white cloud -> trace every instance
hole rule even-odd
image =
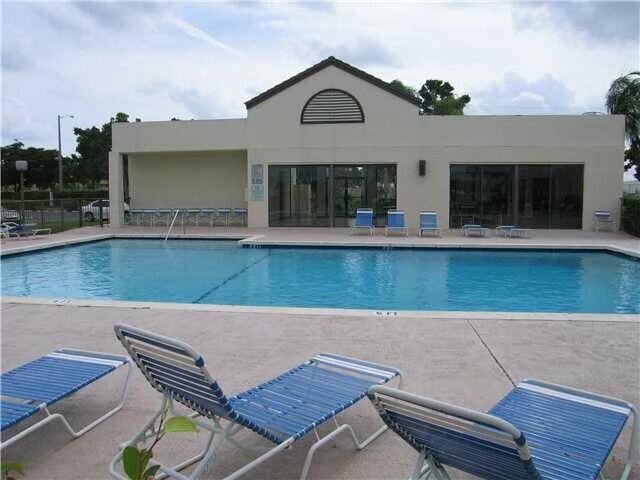
[[[240,55],[239,51],[224,43],[216,39],[209,34],[189,23],[179,18],[172,18],[171,23],[187,35],[198,40],[200,40],[215,48],[218,48],[229,53]]]
[[[546,74],[539,78],[528,80],[512,72],[507,72],[502,78],[483,88],[471,91],[472,101],[468,108],[470,114],[531,114],[584,113],[584,106],[576,104],[574,93],[563,83],[550,74]]]
[[[430,77],[449,80],[458,91],[472,94],[469,113],[573,113],[601,109],[606,90],[612,78],[638,67],[638,46],[622,41],[611,43],[601,36],[586,37],[584,16],[573,22],[583,28],[563,28],[544,17],[539,24],[531,22],[524,27],[517,13],[529,8],[528,4],[446,3],[369,3],[355,2],[290,3],[270,2],[195,4],[189,3],[4,3],[2,21],[3,65],[3,142],[12,141],[12,134],[41,146],[56,146],[55,116],[59,113],[75,113],[76,120],[64,122],[64,145],[73,145],[72,126],[100,125],[119,110],[147,120],[241,116],[245,115],[244,101],[331,54],[386,80],[397,78],[417,87]],[[601,7],[597,16],[607,17],[607,7]]]

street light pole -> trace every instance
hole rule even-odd
[[[57,114],[58,140],[58,165],[59,187],[59,191],[62,192],[63,190],[63,167],[61,147],[61,118],[74,118],[74,115],[63,115]]]

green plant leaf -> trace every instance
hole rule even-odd
[[[197,432],[197,425],[190,419],[184,416],[175,416],[168,419],[165,424],[164,429],[167,432]]]
[[[0,471],[4,474],[6,474],[10,472],[14,472],[20,474],[20,475],[24,475],[23,471],[22,466],[20,463],[14,462],[6,462],[0,464]]]
[[[151,477],[152,477],[156,474],[160,467],[160,465],[155,465],[150,467],[144,472],[142,476],[142,480],[147,480]]]
[[[123,452],[123,469],[127,476],[132,480],[142,480],[141,476],[143,469],[142,461],[143,453],[134,446],[126,446]]]

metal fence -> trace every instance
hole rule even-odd
[[[41,200],[3,200],[0,205],[1,223],[31,224],[36,228],[50,228],[53,233],[85,226],[102,226],[109,221],[109,201],[102,199],[71,198],[67,199]]]

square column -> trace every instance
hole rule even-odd
[[[123,170],[123,161],[122,154],[113,151],[109,153],[109,187],[110,213],[109,217],[110,227],[121,227],[124,225]]]

